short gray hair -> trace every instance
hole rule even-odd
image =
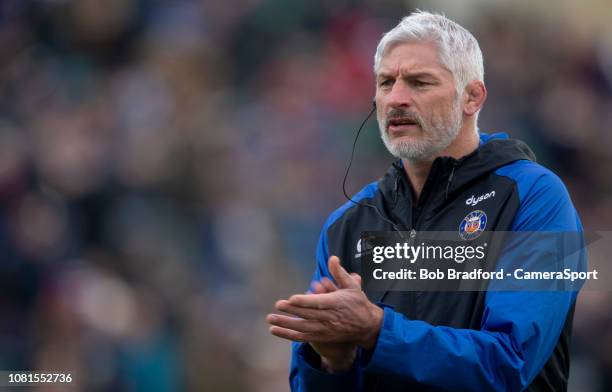
[[[441,62],[454,75],[457,91],[460,94],[468,83],[475,80],[484,81],[484,69],[482,52],[476,39],[468,30],[442,15],[418,10],[408,16],[403,18],[398,25],[384,35],[378,45],[374,59],[374,72],[378,73],[382,58],[391,47],[398,43],[415,41],[420,42],[431,42],[437,45]]]

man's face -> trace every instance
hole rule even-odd
[[[412,161],[430,160],[450,145],[460,131],[463,122],[461,105],[452,73],[441,64],[436,46],[429,43],[410,42],[398,44],[390,49],[382,59],[377,75],[376,99],[377,109],[377,117],[383,142],[392,155]]]

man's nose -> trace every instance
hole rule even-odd
[[[391,107],[409,107],[413,105],[413,93],[410,88],[404,83],[396,82],[387,96],[387,105]]]

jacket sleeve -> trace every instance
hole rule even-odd
[[[577,291],[487,291],[480,330],[460,329],[442,326],[434,326],[422,321],[412,320],[388,308],[384,309],[383,323],[376,346],[370,357],[361,361],[364,370],[382,374],[391,374],[442,390],[482,390],[521,391],[529,385],[550,357],[562,331],[568,313],[575,302]],[[582,227],[565,187],[555,175],[548,171],[542,171],[519,189],[521,203],[513,224],[513,231],[575,232],[582,239]],[[554,246],[539,246],[526,251],[525,264],[540,264],[559,251]],[[513,258],[504,256],[512,251],[514,244],[506,244],[496,268],[514,263]],[[586,255],[583,246],[572,254],[573,260],[581,269],[586,268]]]

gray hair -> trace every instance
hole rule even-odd
[[[453,74],[458,94],[462,93],[467,84],[475,80],[484,81],[484,70],[482,52],[476,39],[468,30],[442,15],[418,10],[408,16],[403,18],[398,25],[384,35],[378,45],[374,59],[374,73],[378,72],[382,58],[391,47],[399,43],[412,41],[431,42],[438,46],[441,63]]]

